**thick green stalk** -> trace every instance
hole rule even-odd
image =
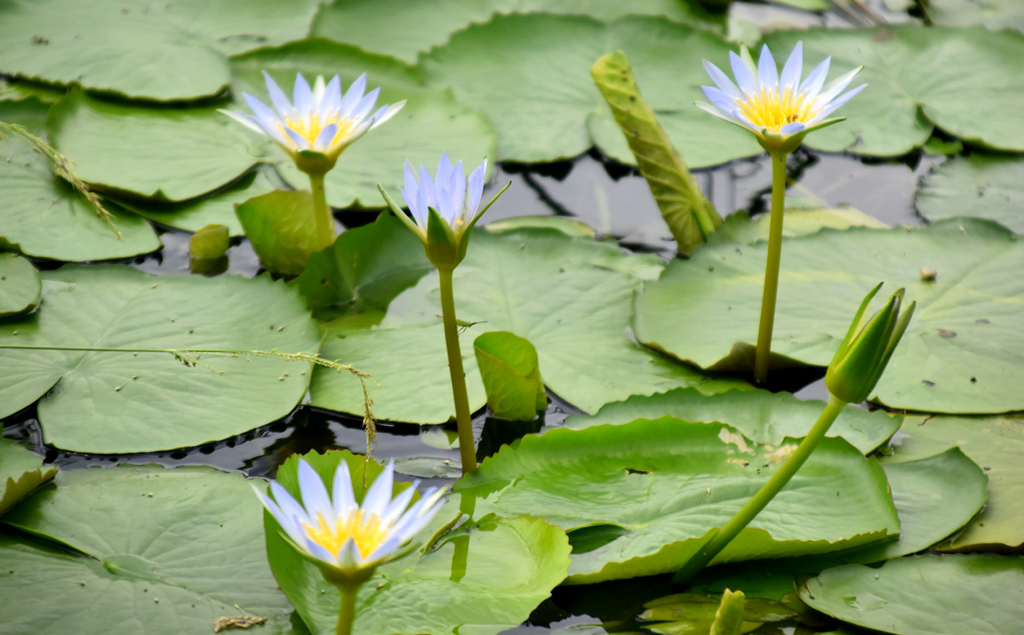
[[[772,154],[772,203],[770,213],[770,224],[768,250],[758,337],[755,358],[754,378],[757,383],[762,384],[767,380],[776,304],[782,245],[785,190],[786,190],[786,153]]]
[[[327,203],[324,184],[324,174],[308,173],[311,185],[314,217],[318,240],[318,248],[322,250],[331,246],[334,242],[336,237],[333,214]]]
[[[807,460],[845,406],[846,403],[830,395],[830,400],[816,423],[794,452],[757,494],[696,554],[686,564],[673,578],[673,582],[680,584],[687,584],[715,558],[770,502],[787,484]]]
[[[447,351],[454,399],[463,473],[474,472],[477,467],[471,417],[458,333],[453,294],[453,269],[439,270],[442,310]]]
[[[338,586],[341,596],[341,601],[336,631],[336,635],[351,635],[355,616],[355,607],[359,586],[359,584],[351,587]]]

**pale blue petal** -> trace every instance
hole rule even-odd
[[[446,490],[435,490],[433,488],[423,493],[422,497],[396,524],[393,530],[395,536],[403,543],[410,540],[429,523],[444,504],[444,497]]]
[[[297,519],[295,523],[307,522],[307,525],[309,520],[302,506],[281,486],[276,482],[271,482],[270,486],[270,490],[275,501],[287,518]]]
[[[423,186],[421,180],[420,188],[417,197],[416,211],[411,208],[409,209],[414,212],[414,217],[420,227],[426,231],[428,227],[429,217],[429,208],[431,204],[427,192]]]
[[[331,494],[335,516],[339,518],[346,517],[357,508],[357,504],[354,495],[352,487],[351,476],[346,462],[343,459],[339,464],[336,470],[332,485],[332,490]]]
[[[802,41],[796,44],[783,69],[780,80],[780,95],[785,88],[790,88],[792,93],[796,93],[799,87],[802,70]]]
[[[384,116],[388,109],[388,103],[379,108],[370,118],[371,123],[371,127],[376,127],[377,122]]]
[[[292,142],[298,150],[306,150],[310,149],[307,140],[290,128],[285,128],[285,131]]]
[[[300,72],[296,78],[293,98],[294,106],[297,111],[300,118],[307,118],[313,106],[312,92],[308,83]]]
[[[219,112],[228,116],[249,128],[261,134],[266,135],[265,130],[254,121],[253,118],[248,115],[223,109],[218,109]]]
[[[396,536],[389,538],[383,543],[366,558],[365,562],[372,563],[380,560],[390,555],[402,546],[403,542]]]
[[[733,111],[733,119],[741,125],[759,134],[763,130],[763,126],[757,126],[745,116],[742,112],[738,109]]]
[[[394,470],[392,459],[381,473],[374,481],[367,492],[362,502],[361,507],[365,518],[372,514],[382,516],[390,503],[393,491],[393,474]]]
[[[781,127],[779,132],[784,136],[795,134],[805,129],[805,124],[801,122],[791,122]]]
[[[426,198],[428,204],[433,205],[435,201],[435,190],[433,181],[425,166],[421,165],[420,169],[419,182],[420,191]]]
[[[366,81],[366,73],[362,73],[349,87],[339,105],[339,111],[342,116],[349,118],[352,111],[361,100],[365,91]]]
[[[818,98],[820,105],[825,106],[844,90],[852,81],[861,69],[857,68],[843,75],[831,82],[823,88],[821,93]]]
[[[318,75],[313,85],[311,104],[314,111],[319,111],[321,108],[323,99],[326,89],[325,82],[323,76]]]
[[[482,196],[486,171],[487,161],[486,158],[471,174],[468,181],[469,199],[469,211],[470,217],[475,216],[480,205]]]
[[[740,123],[736,116],[730,112],[724,112],[716,106],[702,102],[695,102],[695,105],[708,113],[732,123]]]
[[[419,481],[414,481],[411,486],[407,488],[392,500],[384,514],[381,517],[381,523],[385,526],[389,526],[402,515],[408,506],[416,490]]]
[[[354,541],[350,537],[341,548],[338,555],[334,560],[339,568],[345,570],[353,570],[362,568],[363,564],[363,560],[360,555]]]
[[[243,97],[258,119],[267,125],[280,124],[281,120],[275,112],[268,107],[260,100],[247,93],[243,93]]]
[[[451,181],[453,166],[445,151],[442,153],[435,176],[435,184],[447,192],[450,192]]]
[[[318,521],[321,514],[330,528],[334,528],[337,520],[333,513],[333,506],[325,486],[320,476],[304,459],[300,459],[298,469],[298,480],[303,504],[308,518],[314,521]]]
[[[759,94],[758,86],[752,74],[740,56],[730,51],[730,62],[739,88],[745,93],[749,95],[754,95]]]
[[[313,149],[321,152],[325,152],[329,149],[334,138],[337,132],[337,126],[334,122],[324,127],[318,135],[313,144]]]
[[[404,179],[405,189],[401,191],[407,207],[418,224],[422,225],[420,211],[417,204],[418,193],[419,189],[413,173],[411,164],[406,160],[404,172]]]
[[[374,128],[388,120],[403,108],[407,104],[406,100],[404,100],[395,104],[387,106],[387,110],[381,115],[379,110],[374,116],[373,121],[372,128]]]
[[[779,77],[776,63],[767,45],[763,45],[758,64],[758,76],[761,86],[766,89],[770,89],[778,86],[779,82]]]
[[[809,101],[816,98],[822,87],[826,78],[829,69],[831,57],[828,57],[817,66],[807,77],[800,86],[800,92],[805,94],[805,99]]]
[[[727,113],[731,112],[738,107],[737,100],[718,89],[713,87],[702,86],[702,90],[715,106],[720,108]]]
[[[254,491],[264,506],[271,514],[290,538],[299,545],[303,544],[304,538],[304,532],[294,517],[289,516],[269,497],[264,494],[257,488],[255,484],[250,483]]]
[[[442,216],[454,229],[458,211],[452,198],[450,191],[440,183],[435,183],[436,192],[437,194],[436,207]]]
[[[334,555],[330,553],[327,549],[314,542],[306,536],[304,542],[300,542],[298,546],[305,546],[307,552],[315,558],[329,564],[335,564],[337,560]]]
[[[812,125],[824,119],[837,109],[843,105],[868,85],[864,84],[847,92],[833,101],[826,107],[809,121],[808,124]]]
[[[349,118],[354,121],[361,122],[369,113],[373,108],[379,96],[380,88],[378,87],[366,94],[358,104],[353,109]]]
[[[263,70],[263,74],[271,100],[275,107],[282,117],[294,114],[294,107],[286,95],[272,78],[267,71]]]
[[[461,159],[454,167],[452,176],[453,182],[453,189],[451,193],[452,200],[457,213],[466,221],[470,220],[465,216],[470,211],[466,204],[466,188],[467,182],[463,166]]]
[[[706,71],[719,88],[727,94],[738,99],[743,99],[743,95],[733,82],[729,79],[727,75],[716,66],[707,60],[703,60],[703,64]]]

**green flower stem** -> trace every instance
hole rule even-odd
[[[351,635],[353,630],[353,625],[355,617],[355,608],[358,591],[360,585],[352,586],[339,586],[341,600],[337,625],[336,630],[336,635]]]
[[[786,153],[772,153],[772,203],[770,213],[770,224],[767,260],[758,337],[755,358],[754,379],[759,384],[763,384],[768,376],[770,353],[774,322],[781,257],[781,246],[783,231],[784,204],[786,185]]]
[[[474,472],[477,468],[470,410],[457,326],[453,292],[453,269],[439,269],[442,310],[447,351],[454,399],[463,473]]]
[[[787,484],[807,460],[843,409],[846,403],[831,395],[828,404],[813,427],[794,452],[772,477],[750,501],[687,562],[680,571],[675,574],[673,582],[679,584],[687,584],[715,558],[770,502]]]
[[[326,201],[324,182],[324,173],[312,173],[308,173],[311,185],[315,221],[319,246],[321,250],[330,247],[334,242],[336,238],[333,215]]]

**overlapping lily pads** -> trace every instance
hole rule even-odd
[[[864,30],[818,29],[773,32],[764,38],[778,59],[786,57],[798,40],[803,42],[805,60],[816,62],[831,55],[833,74],[864,66],[856,81],[869,86],[837,112],[849,120],[808,136],[806,142],[810,147],[830,151],[846,151],[875,156],[899,156],[926,142],[935,126],[966,141],[1008,150],[1024,150],[1024,126],[1015,113],[1017,104],[1024,98],[1024,86],[1017,79],[1016,61],[1024,55],[1024,33],[1007,30],[994,32],[981,27],[955,29],[904,25]]]
[[[526,436],[515,446],[506,446],[456,485],[465,506],[472,496],[473,514],[537,515],[567,530],[574,548],[569,582],[593,582],[675,571],[763,485],[786,456],[786,448],[751,447],[745,439],[721,424],[688,423],[668,417],[656,420],[639,420],[626,425],[597,426],[582,430],[553,430],[541,436]],[[881,539],[899,532],[899,524],[882,469],[843,439],[825,439],[789,484],[720,555],[719,561],[749,560],[834,551]]]
[[[916,207],[923,216],[931,221],[960,216],[973,216],[991,219],[1004,225],[1017,233],[1024,232],[1024,159],[1013,156],[972,155],[954,158],[932,170],[923,180],[916,194]]]
[[[564,421],[564,428],[580,429],[603,424],[621,425],[637,419],[670,416],[687,422],[725,423],[735,428],[748,438],[759,444],[781,445],[786,437],[798,438],[806,435],[823,411],[825,404],[816,400],[803,401],[788,393],[772,393],[764,390],[736,391],[707,395],[693,388],[678,388],[667,392],[646,396],[637,395],[620,402],[606,404],[594,415],[572,415]],[[883,444],[900,426],[903,418],[880,412],[871,413],[849,404],[839,416],[829,431],[829,436],[842,437],[866,454]]]
[[[305,396],[311,363],[244,351],[316,354],[321,333],[296,293],[266,277],[251,279],[229,276],[210,280],[197,277],[154,277],[124,266],[109,265],[98,267],[67,267],[43,274],[42,306],[27,318],[0,326],[0,345],[5,363],[0,371],[0,417],[16,411],[44,396],[37,407],[46,442],[63,449],[101,453],[139,452],[192,446],[232,436],[284,416]],[[162,348],[198,352],[176,357]],[[69,347],[73,350],[51,350],[47,347]]]
[[[54,175],[53,166],[24,140],[8,132],[0,142],[0,226],[0,244],[7,249],[42,258],[79,261],[122,258],[157,250],[161,244],[154,231],[143,219],[123,212],[113,205],[109,206],[114,227],[121,233],[120,238],[110,226],[97,216],[96,210],[67,183]],[[47,106],[33,99],[18,101],[0,101],[0,121],[24,126],[31,133],[39,137],[45,137],[43,126],[47,113]]]
[[[1024,409],[1024,397],[1014,379],[1024,368],[1024,319],[1018,308],[1024,285],[1015,273],[1024,265],[1024,251],[1014,235],[998,224],[984,220],[959,219],[920,228],[827,230],[805,237],[785,239],[772,351],[776,367],[810,364],[827,366],[847,329],[861,298],[881,280],[889,291],[905,286],[907,299],[918,302],[918,311],[871,398],[892,407],[935,412],[983,413]],[[756,335],[765,263],[765,243],[748,246],[725,245],[700,247],[691,261],[671,263],[659,281],[647,284],[637,298],[636,333],[642,342],[708,369],[741,368]],[[929,281],[921,269],[935,269],[937,278]],[[700,328],[680,329],[678,324],[694,324]]]
[[[170,470],[155,466],[64,471],[57,476],[56,486],[41,490],[2,517],[2,522],[27,534],[0,533],[0,558],[5,564],[0,586],[6,605],[17,608],[16,614],[5,615],[4,632],[28,635],[65,634],[73,623],[76,632],[107,633],[113,623],[121,633],[140,634],[158,632],[212,632],[217,618],[248,615],[267,618],[259,632],[278,634],[297,632],[291,627],[291,605],[275,586],[263,548],[262,508],[243,476],[201,467],[186,467]]]
[[[41,292],[41,280],[38,272],[29,260],[9,252],[0,252],[0,318],[5,318],[28,311],[36,307],[39,301]]]
[[[4,513],[42,484],[53,478],[57,472],[53,467],[44,467],[41,458],[35,455],[12,440],[0,438],[0,514]]]
[[[969,524],[966,530],[940,546],[941,549],[970,551],[1020,548],[1024,543],[1024,528],[1020,521],[1024,511],[1024,470],[1020,458],[1024,452],[1024,420],[1015,417],[967,418],[945,417],[910,417],[893,440],[894,454],[886,461],[904,461],[932,455],[951,447],[957,447],[983,468],[989,482],[990,499],[983,512]]]
[[[981,635],[1002,635],[1015,632],[1024,621],[1024,603],[1019,602],[1024,590],[1024,557],[987,555],[946,555],[898,559],[889,562],[879,569],[850,565],[829,570],[809,582],[801,594],[802,599],[814,608],[838,619],[881,632],[899,635],[959,635],[966,633]]]
[[[725,65],[730,45],[717,35],[662,18],[633,16],[607,25],[585,16],[530,15],[495,16],[488,24],[472,26],[452,36],[449,43],[424,55],[419,64],[431,86],[451,86],[460,100],[484,110],[499,131],[499,159],[522,161],[548,161],[576,156],[595,144],[612,157],[627,163],[635,162],[622,133],[589,73],[591,65],[603,54],[622,49],[629,57],[643,95],[691,167],[707,166],[762,152],[751,135],[735,127],[714,124],[714,119],[693,106],[706,75],[699,62],[702,57]],[[512,66],[504,60],[516,60]]]
[[[86,88],[117,93],[131,97],[165,101],[185,100],[217,96],[230,82],[227,55],[262,46],[279,44],[304,37],[309,23],[320,3],[313,0],[258,0],[233,0],[212,3],[201,0],[173,0],[156,4],[141,0],[106,0],[84,3],[73,0],[12,0],[0,8],[0,73],[56,84],[76,83]]]
[[[473,338],[485,332],[505,329],[529,340],[537,350],[545,384],[566,401],[586,411],[596,411],[602,404],[634,394],[649,394],[680,386],[694,386],[707,393],[748,386],[742,382],[712,379],[633,343],[626,332],[630,314],[629,299],[641,280],[657,276],[662,263],[652,256],[627,256],[613,243],[574,238],[551,229],[516,229],[496,235],[475,231],[466,260],[456,269],[454,286],[458,319],[470,324],[461,337],[471,409],[481,408],[486,401],[472,349]],[[454,415],[440,315],[438,279],[433,273],[385,304],[386,316],[373,318],[380,325],[371,328],[342,319],[328,331],[322,352],[325,357],[342,359],[369,373],[380,386],[373,389],[376,413],[383,419],[423,423],[442,423]],[[362,389],[358,381],[334,372],[317,370],[311,389],[313,405],[341,411],[361,413]],[[380,253],[398,253],[386,243],[379,244]],[[336,249],[336,258],[351,260],[353,255],[344,256]],[[405,263],[398,263],[397,272],[407,272]],[[353,229],[351,241],[359,241]]]

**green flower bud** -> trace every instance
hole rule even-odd
[[[881,282],[864,299],[847,333],[829,367],[825,379],[826,387],[834,397],[848,403],[859,403],[868,398],[884,371],[887,364],[906,329],[916,307],[916,302],[912,302],[904,313],[900,314],[904,292],[902,288],[893,293],[883,308],[867,322],[866,311],[871,301],[881,287]]]

